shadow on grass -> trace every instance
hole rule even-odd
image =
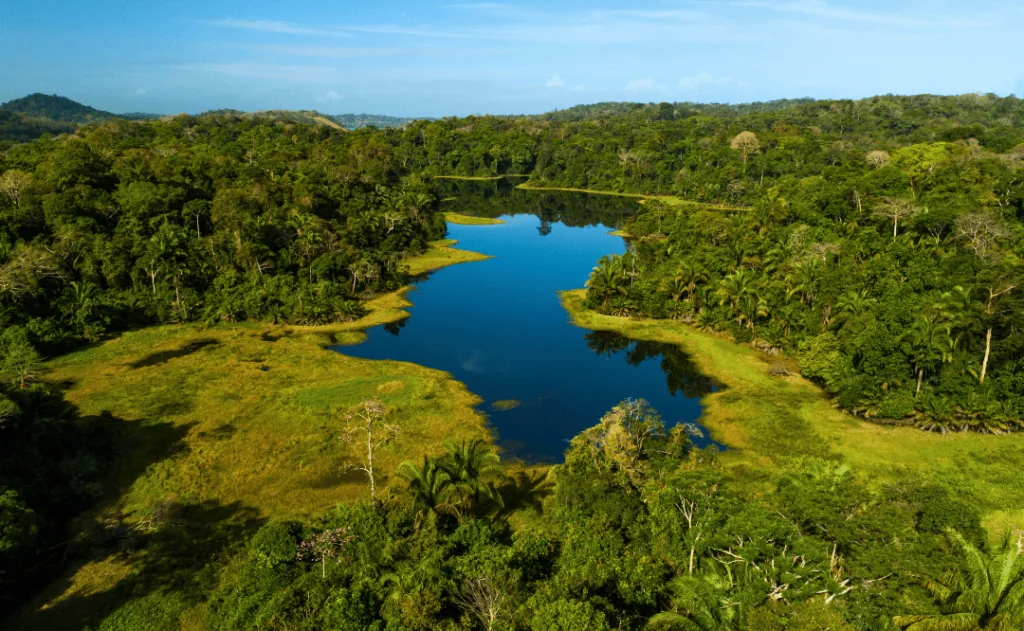
[[[130,515],[97,511],[80,516],[73,541],[54,549],[59,561],[42,568],[38,583],[27,587],[18,600],[28,603],[3,626],[13,631],[45,629],[54,631],[78,629],[142,597],[174,592],[177,601],[194,602],[204,597],[207,584],[216,574],[202,571],[236,548],[262,523],[256,509],[239,503],[225,504],[214,501],[183,503],[168,497]],[[156,465],[188,450],[184,439],[195,424],[175,424],[164,422],[131,422],[104,414],[106,423],[113,428],[115,458],[106,476],[104,498],[98,506],[116,504],[140,478]],[[88,566],[111,561],[128,568],[122,577],[116,566]],[[115,571],[120,578],[112,586],[101,573]],[[218,438],[230,438],[230,430],[217,428]],[[87,591],[90,583],[97,584],[98,591]],[[75,594],[60,598],[72,589]]]
[[[213,500],[193,504],[164,502],[152,507],[149,515],[140,523],[129,526],[116,522],[106,523],[102,529],[103,540],[98,542],[93,557],[79,562],[77,570],[90,561],[113,560],[129,566],[127,574],[111,587],[102,591],[70,596],[49,607],[25,614],[12,629],[79,630],[88,622],[96,623],[117,611],[119,619],[138,619],[138,613],[131,612],[132,605],[149,596],[166,599],[168,608],[178,608],[202,602],[216,586],[216,564],[239,549],[264,522],[256,509],[237,502],[225,504]],[[69,571],[59,587],[68,588],[74,573]]]
[[[165,363],[169,360],[186,356],[194,353],[206,347],[218,345],[219,341],[212,339],[201,339],[189,343],[176,350],[169,350],[156,352],[146,356],[130,364],[131,368],[136,369],[153,366]]]

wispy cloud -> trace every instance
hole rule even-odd
[[[298,56],[331,59],[341,59],[400,56],[414,52],[411,48],[355,47],[308,46],[266,45],[261,44],[244,47],[250,50],[270,53],[275,55]]]
[[[545,87],[550,88],[559,88],[565,85],[563,80],[560,75],[556,74],[545,83]]]
[[[778,1],[751,0],[734,2],[736,6],[757,8],[780,12],[810,16],[838,21],[846,21],[917,28],[953,27],[960,28],[970,27],[975,28],[991,26],[991,23],[985,21],[929,17],[918,14],[912,16],[902,15],[896,12],[890,13],[868,12],[840,7],[823,0],[786,0]],[[900,4],[894,3],[892,7],[897,8]]]

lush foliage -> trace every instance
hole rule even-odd
[[[118,120],[75,135],[12,147],[0,161],[0,327],[25,326],[35,341],[50,345],[96,339],[106,331],[159,322],[265,320],[316,324],[349,319],[361,313],[360,296],[404,285],[403,259],[444,234],[445,224],[425,186],[406,176],[390,146],[372,132],[339,134],[327,128],[211,117],[180,117],[168,122],[131,123]]]
[[[799,354],[804,375],[822,382],[843,408],[875,418],[913,419],[925,429],[1001,432],[1020,430],[1024,413],[1024,369],[1022,343],[1024,176],[1020,149],[999,153],[1018,141],[1020,122],[997,131],[968,125],[928,134],[945,141],[922,142],[923,127],[857,133],[857,125],[843,132],[795,127],[781,120],[767,131],[737,133],[723,150],[724,162],[708,161],[700,177],[727,177],[737,194],[728,201],[751,203],[751,211],[727,213],[649,201],[626,229],[633,237],[628,255],[601,260],[588,282],[590,304],[608,313],[680,318],[701,328],[725,330],[768,351],[788,350]],[[841,113],[835,106],[822,112],[822,121]],[[894,105],[884,98],[875,109]]]
[[[723,473],[714,452],[693,449],[686,426],[667,429],[646,402],[628,400],[615,407],[594,427],[573,440],[563,465],[545,471],[506,473],[484,442],[450,443],[444,454],[407,465],[381,502],[342,506],[309,523],[272,522],[259,529],[233,562],[199,572],[163,591],[141,590],[92,629],[130,629],[142,619],[152,628],[173,628],[184,610],[201,611],[192,626],[209,629],[522,629],[541,630],[646,629],[893,629],[893,615],[903,625],[943,616],[947,605],[933,601],[925,587],[959,576],[973,576],[984,545],[976,511],[935,487],[913,482],[872,492],[854,480],[848,467],[820,459],[802,459],[776,477],[771,492],[755,499],[738,493]],[[1003,616],[1020,615],[1020,601],[1003,600]],[[998,572],[1002,556],[986,567]]]

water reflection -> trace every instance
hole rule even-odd
[[[541,237],[550,234],[554,223],[561,223],[570,227],[578,227],[603,225],[614,229],[622,227],[626,218],[636,213],[638,209],[638,201],[634,198],[609,195],[586,194],[564,191],[535,191],[516,188],[518,181],[513,178],[485,182],[457,180],[435,180],[435,193],[443,202],[443,210],[474,216],[496,218],[503,215],[532,214],[539,218],[541,223],[537,230]]]
[[[664,344],[638,342],[614,333],[585,331],[570,324],[556,292],[582,287],[596,261],[605,254],[625,252],[625,243],[608,232],[636,209],[636,200],[574,193],[539,193],[514,188],[508,183],[451,182],[440,195],[459,198],[446,202],[446,209],[481,216],[502,216],[506,224],[482,226],[449,225],[450,235],[463,248],[493,256],[486,261],[449,267],[415,280],[410,318],[369,330],[364,343],[338,348],[339,352],[358,357],[399,360],[447,371],[484,400],[479,409],[487,414],[506,453],[532,461],[559,462],[571,438],[597,423],[603,414],[624,398],[646,398],[661,414],[667,425],[696,422],[701,412],[700,397],[715,387],[680,350]]]
[[[624,352],[626,363],[636,366],[649,360],[660,360],[659,364],[666,377],[666,385],[672,395],[679,394],[688,398],[698,398],[718,389],[716,382],[711,378],[703,374],[690,357],[676,346],[664,343],[638,340],[634,340],[618,333],[609,331],[592,331],[584,335],[588,347],[599,355],[610,357]]]

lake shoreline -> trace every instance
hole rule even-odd
[[[778,471],[805,457],[846,461],[857,474],[881,486],[910,471],[961,494],[974,495],[981,506],[989,533],[1000,533],[1005,527],[1024,527],[1024,493],[1011,473],[1024,463],[1024,435],[989,436],[977,434],[942,435],[904,426],[885,426],[852,416],[836,408],[821,389],[797,374],[776,377],[770,373],[771,366],[784,360],[713,334],[701,332],[679,321],[609,316],[585,308],[585,290],[570,290],[559,294],[572,324],[584,329],[613,331],[631,338],[668,343],[681,347],[704,373],[725,387],[704,397],[700,423],[709,429],[713,438],[730,448],[720,456],[733,477],[756,493],[771,471]],[[1018,461],[1007,461],[1006,452],[1016,450]],[[993,471],[993,460],[1001,461],[1000,471]]]

